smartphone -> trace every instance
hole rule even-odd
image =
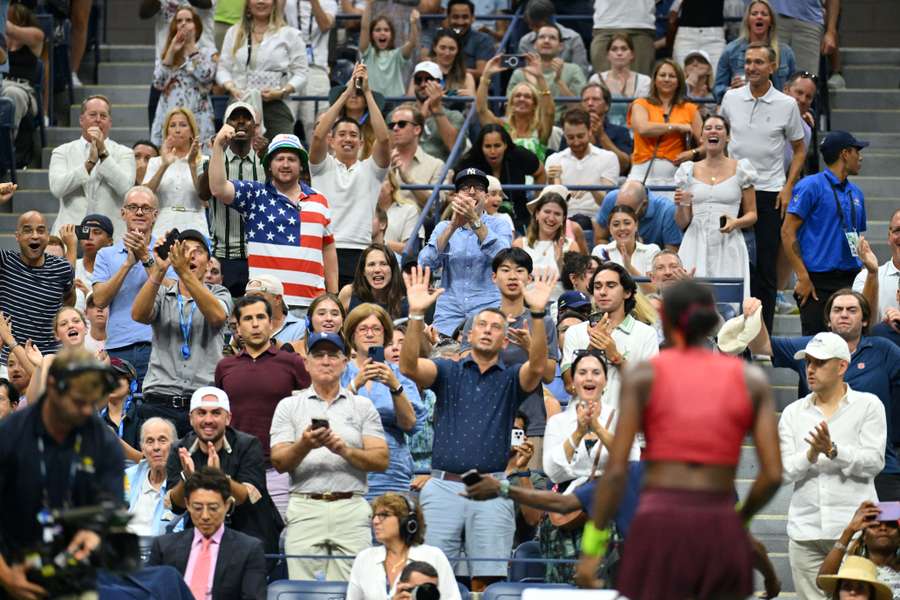
[[[171,229],[167,235],[163,244],[155,250],[161,260],[166,260],[168,257],[172,246],[177,240],[180,234],[178,229]]]
[[[468,486],[473,485],[477,483],[481,480],[481,476],[477,469],[472,469],[462,474],[461,478],[463,483]]]
[[[526,66],[526,56],[523,54],[503,54],[501,58],[500,65],[505,68],[514,69]]]
[[[522,445],[525,441],[525,432],[523,429],[516,428],[512,429],[511,442],[511,447],[517,447]]]
[[[329,427],[329,420],[322,418],[313,418],[311,421],[312,427],[314,430],[323,428],[328,429]]]
[[[719,221],[720,228],[724,228],[727,222],[727,218],[725,215],[721,215]]]
[[[363,90],[362,77],[357,77],[355,80],[354,85],[356,93],[356,95],[363,95]]]
[[[589,317],[589,323],[591,327],[595,326],[598,323],[604,318],[605,312],[601,311],[597,311],[592,313]]]
[[[90,238],[91,226],[77,226],[75,229],[75,235],[78,240],[87,240]]]
[[[888,502],[878,502],[877,505],[880,511],[877,520],[880,521],[900,521],[900,502],[894,501]]]
[[[385,355],[383,346],[373,346],[368,349],[368,357],[372,359],[375,363],[385,363]]]

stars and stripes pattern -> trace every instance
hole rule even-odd
[[[301,195],[297,204],[278,192],[273,186],[253,181],[231,181],[235,189],[235,197],[231,207],[244,215],[250,279],[261,274],[273,275],[284,284],[284,300],[288,306],[307,306],[317,296],[325,292],[323,249],[334,242],[330,211],[326,198],[301,182]]]

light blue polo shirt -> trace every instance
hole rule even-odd
[[[773,7],[779,15],[796,19],[806,22],[824,25],[824,17],[825,13],[822,0],[772,0]]]
[[[862,233],[866,231],[866,216],[863,191],[847,179],[842,184],[830,170],[826,169],[819,173],[805,177],[796,184],[787,211],[804,220],[797,233],[804,264],[809,272],[818,273],[838,271],[859,271],[862,267],[861,260],[852,256],[834,198],[836,192],[847,230]],[[851,218],[855,212],[855,223]]]

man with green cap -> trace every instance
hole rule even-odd
[[[216,136],[208,171],[210,191],[218,200],[244,215],[250,280],[259,275],[272,275],[284,283],[284,300],[293,314],[303,316],[312,300],[325,291],[337,293],[338,265],[331,220],[331,213],[327,200],[301,179],[308,179],[309,172],[308,155],[297,137],[290,134],[278,134],[270,143],[263,163],[267,176],[267,183],[226,179],[225,148],[235,134],[235,129],[226,123]]]

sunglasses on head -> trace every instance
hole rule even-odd
[[[403,129],[408,125],[412,124],[412,121],[405,120],[401,120],[393,121],[389,122],[387,125],[390,130],[392,130],[396,128]]]
[[[801,71],[796,74],[796,75],[801,78],[809,79],[813,81],[818,81],[818,76],[815,74],[811,73],[807,71]]]

